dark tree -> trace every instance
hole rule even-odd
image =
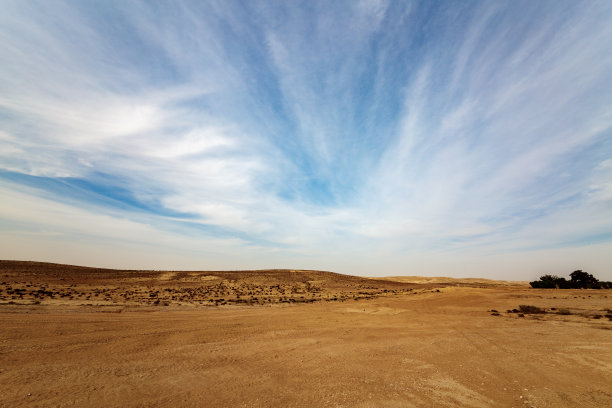
[[[540,277],[539,281],[530,282],[530,285],[534,288],[552,288],[550,289],[559,288],[568,288],[570,283],[564,278],[553,275],[546,274]]]
[[[592,275],[588,273],[581,270],[576,270],[570,274],[571,279],[570,283],[572,288],[595,288],[600,289],[599,281]]]
[[[580,289],[578,288],[593,289],[603,289],[612,288],[612,282],[600,282],[592,275],[581,270],[576,270],[570,274],[571,280],[568,281],[564,278],[549,274],[541,276],[538,281],[529,282],[533,288],[550,288],[552,289],[557,288],[564,289],[573,288]]]

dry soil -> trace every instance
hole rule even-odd
[[[523,285],[456,282],[419,284],[367,279],[313,271],[179,272],[148,271],[115,271],[48,264],[0,261],[0,407],[68,407],[270,407],[452,407],[607,407],[612,406],[612,290],[535,290]],[[544,313],[521,314],[520,305],[538,306]]]

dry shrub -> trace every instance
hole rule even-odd
[[[524,314],[541,314],[545,313],[545,310],[536,306],[530,305],[519,305],[519,311]]]

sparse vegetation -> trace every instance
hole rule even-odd
[[[607,312],[611,309],[603,309],[606,313],[604,314],[593,311],[590,312],[572,313],[569,308],[560,308],[552,307],[547,310],[547,309],[532,305],[519,305],[519,309],[508,309],[507,314],[517,314],[518,317],[525,317],[525,315],[543,314],[568,316],[569,315],[574,315],[589,319],[599,320],[605,317],[612,322],[612,313]],[[501,315],[495,309],[490,309],[491,315],[497,316]]]
[[[342,302],[350,300],[365,300],[377,297],[405,294],[415,294],[415,284],[382,280],[373,285],[374,280],[320,271],[298,271],[276,270],[252,271],[174,271],[170,273],[165,271],[125,271],[79,267],[64,265],[14,261],[0,261],[0,271],[9,271],[21,280],[0,283],[0,303],[11,301],[15,304],[45,305],[54,304],[70,304],[83,306],[93,301],[93,306],[175,306],[191,304],[201,306],[293,304],[319,302]],[[21,281],[22,277],[28,277],[29,281]]]
[[[546,313],[545,310],[539,307],[531,305],[519,305],[519,312],[525,314],[542,314]]]

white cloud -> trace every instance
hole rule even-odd
[[[606,156],[599,165],[563,164],[577,160],[611,130],[612,54],[609,6],[577,7],[573,16],[556,9],[544,12],[535,4],[529,18],[517,19],[510,4],[478,5],[468,19],[452,7],[431,11],[431,24],[419,24],[420,5],[407,6],[400,13],[385,1],[360,1],[347,9],[323,3],[307,8],[261,4],[238,9],[222,2],[211,4],[183,3],[168,13],[158,13],[146,3],[123,3],[103,18],[123,17],[125,28],[117,19],[117,37],[94,24],[98,19],[72,3],[41,4],[11,3],[0,20],[0,110],[8,113],[0,131],[0,168],[13,172],[50,177],[113,177],[138,200],[195,217],[183,222],[216,228],[236,240],[214,240],[214,231],[195,238],[184,230],[166,239],[153,214],[145,223],[134,213],[98,215],[94,209],[78,209],[4,186],[6,218],[41,231],[98,236],[107,241],[129,238],[134,245],[170,246],[176,255],[180,243],[190,250],[209,245],[226,255],[256,247],[275,261],[305,260],[308,266],[332,264],[345,271],[375,265],[374,257],[385,258],[395,273],[413,256],[421,261],[466,253],[502,253],[548,242],[552,245],[607,232],[612,192]],[[396,90],[404,99],[396,106]]]

